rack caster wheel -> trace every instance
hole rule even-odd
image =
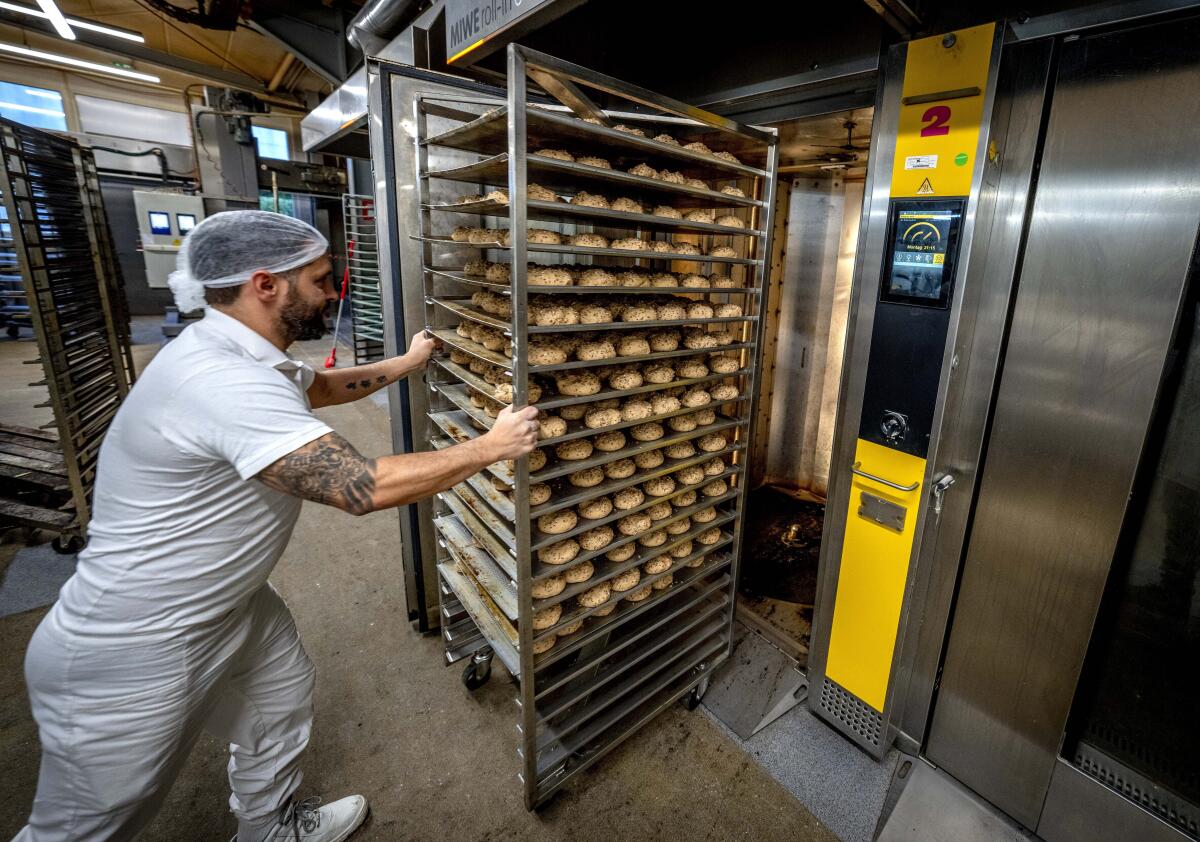
[[[484,657],[477,655],[472,657],[465,666],[462,675],[462,682],[467,689],[473,692],[484,686],[491,678],[491,654]]]
[[[6,328],[6,333],[9,338],[14,339],[18,339],[20,336],[20,327],[13,325],[7,325]]]
[[[693,711],[698,707],[701,701],[701,694],[698,688],[693,688],[681,700],[686,710]]]
[[[52,539],[51,544],[52,548],[56,553],[66,555],[76,554],[83,548],[85,543],[81,537],[74,535],[67,537],[64,542],[64,535],[57,535]]]

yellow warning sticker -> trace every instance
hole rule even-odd
[[[969,196],[973,169],[958,162],[963,150],[974,151],[978,146],[995,31],[995,23],[978,26],[911,42],[908,47],[891,184],[891,197],[909,197],[921,195]]]

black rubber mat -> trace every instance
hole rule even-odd
[[[748,493],[740,589],[745,594],[810,605],[814,603],[824,509],[824,505],[800,500],[772,486],[764,486]]]

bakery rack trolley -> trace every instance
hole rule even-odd
[[[468,658],[463,681],[472,689],[488,679],[492,657],[499,658],[518,686],[520,776],[528,808],[535,808],[657,714],[685,696],[694,707],[714,668],[729,656],[747,482],[743,475],[756,404],[765,284],[778,160],[777,133],[745,125],[521,46],[507,47],[506,102],[481,113],[489,104],[465,95],[457,107],[442,96],[414,100],[417,183],[421,228],[410,236],[421,242],[426,329],[444,343],[427,378],[431,446],[439,449],[482,434],[502,401],[524,407],[539,381],[545,388],[535,402],[545,418],[599,401],[649,400],[722,384],[737,386],[730,400],[713,400],[706,413],[666,400],[662,413],[594,428],[572,419],[538,443],[547,463],[499,463],[439,496],[434,509],[442,626],[448,663]],[[546,326],[530,316],[548,294],[623,308],[676,295],[680,304],[709,303],[695,317]],[[721,372],[691,370],[696,376],[578,395],[549,392],[550,380],[619,365],[649,366],[698,358],[734,358]],[[678,331],[684,345],[606,359],[531,360],[531,352],[549,339],[579,351],[579,340],[620,345],[631,330]],[[555,266],[586,260],[585,268],[679,273],[656,286],[551,286],[530,282],[529,261]],[[740,215],[740,224],[591,206],[568,200],[590,191],[688,210],[715,209],[716,216]],[[509,282],[466,272],[467,264],[444,265],[447,251],[508,266]],[[473,244],[449,229],[462,219],[506,221],[508,234],[479,234]],[[575,515],[575,507],[601,500],[625,499],[627,506],[594,519]],[[471,295],[486,293],[508,302],[511,317],[485,312]],[[481,325],[508,343],[499,352],[469,337]],[[582,164],[530,151],[573,148],[590,153]],[[617,431],[624,439],[579,458],[584,446]],[[606,473],[601,483],[580,488],[574,480],[594,468]],[[531,104],[531,82],[562,104]],[[489,194],[447,201],[447,186]],[[526,234],[531,222],[558,226],[556,234]],[[620,102],[629,111],[602,110],[591,97]],[[570,553],[568,539],[580,548],[568,562],[544,551]],[[531,182],[556,194],[529,198]],[[646,237],[644,250],[630,250],[628,239]],[[576,242],[578,234],[600,233],[601,241]],[[637,457],[674,446],[671,457]],[[653,178],[639,164],[672,173]],[[610,170],[594,164],[595,155],[610,161]]]
[[[384,337],[375,210],[373,197],[351,194],[342,194],[345,237],[347,243],[353,243],[352,251],[348,255],[350,289],[348,294],[351,313],[353,351],[356,365],[381,360],[384,356]]]

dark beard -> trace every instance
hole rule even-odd
[[[300,297],[295,284],[289,284],[289,289],[279,316],[279,323],[282,334],[288,345],[300,339],[318,339],[324,336],[326,332],[324,314],[326,307],[325,303],[314,309],[310,308]]]

